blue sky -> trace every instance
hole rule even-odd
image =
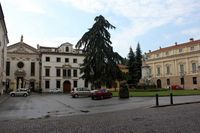
[[[75,45],[85,32],[93,25],[95,17],[101,14],[112,24],[117,28],[114,30],[110,30],[112,44],[114,51],[118,52],[121,56],[126,57],[131,46],[135,50],[137,44],[139,41],[143,53],[151,50],[155,50],[160,47],[164,47],[172,45],[176,42],[180,43],[187,42],[189,38],[200,39],[200,0],[2,0],[1,2],[4,13],[6,23],[10,42],[10,45],[20,41],[20,36],[23,34],[25,42],[34,47],[38,44],[44,46],[56,47],[65,42],[69,42]]]

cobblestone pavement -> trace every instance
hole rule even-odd
[[[0,120],[6,120],[27,119],[31,119],[49,117],[58,117],[65,116],[80,115],[91,114],[116,111],[134,109],[141,109],[148,108],[154,106],[155,106],[155,97],[134,97],[127,99],[120,100],[120,99],[116,97],[110,98],[112,99],[98,100],[91,100],[91,98],[79,98],[73,99],[70,95],[62,94],[54,94],[56,95],[50,94],[32,94],[31,96],[25,97],[13,97],[5,96],[3,102],[0,103]],[[185,97],[174,97],[174,103],[178,103],[191,102],[200,101],[200,96],[187,96]],[[159,99],[160,105],[170,104],[169,103],[169,97],[160,97]],[[4,97],[0,97],[0,102],[2,98]]]
[[[0,120],[0,132],[3,133],[200,133],[200,104],[196,103],[197,104],[192,104],[173,106],[164,107],[156,108],[151,108],[135,109],[119,111],[103,113],[80,115],[69,116],[61,117],[48,117],[39,119],[21,120]]]

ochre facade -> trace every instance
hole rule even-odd
[[[185,89],[200,89],[200,40],[195,40],[191,37],[190,41],[185,43],[179,44],[176,43],[172,46],[164,48],[161,48],[155,51],[149,51],[145,56],[142,69],[143,73],[142,74],[142,78],[145,79],[153,81],[157,86],[159,88],[168,88],[172,86],[173,85],[177,85]]]

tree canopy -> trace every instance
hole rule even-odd
[[[128,76],[128,84],[136,85],[137,84],[136,75],[136,69],[137,71],[136,64],[136,59],[135,54],[132,49],[131,47],[128,55],[128,67],[129,71]]]
[[[101,15],[94,18],[95,22],[92,27],[92,28],[88,29],[90,30],[84,34],[81,39],[77,42],[76,47],[77,49],[83,48],[83,51],[85,55],[84,61],[82,65],[81,66],[81,73],[84,73],[83,74],[82,78],[85,79],[91,83],[104,85],[112,82],[116,80],[117,79],[121,79],[122,75],[120,70],[118,66],[116,65],[121,62],[122,58],[121,57],[118,53],[114,52],[112,47],[111,45],[112,43],[110,39],[111,37],[110,32],[109,34],[108,29],[115,29],[115,27],[111,24]]]
[[[142,52],[140,46],[139,42],[137,45],[136,52],[136,78],[138,83],[141,78],[142,72],[141,73],[142,61]]]

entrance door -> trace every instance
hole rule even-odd
[[[161,81],[159,78],[157,81],[157,88],[162,88]]]
[[[30,81],[30,88],[33,93],[35,90],[35,82],[34,81]]]
[[[71,85],[70,81],[64,81],[63,86],[63,92],[66,93],[70,93],[71,89]]]

